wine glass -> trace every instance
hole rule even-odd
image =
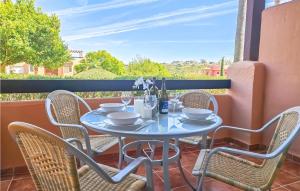
[[[131,101],[133,96],[132,92],[128,91],[124,91],[126,92],[122,92],[121,95],[121,100],[124,105],[125,103],[125,108],[127,111],[127,106]]]
[[[180,94],[175,92],[174,96],[175,97],[170,100],[172,107],[172,112],[175,117],[176,114],[176,108],[177,104],[181,101],[179,100],[181,95]]]

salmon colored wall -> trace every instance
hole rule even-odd
[[[262,22],[260,46],[259,61],[264,63],[266,72],[265,86],[264,119],[265,122],[271,119],[272,117],[288,108],[295,106],[300,105],[300,0],[294,0],[294,1],[270,8],[264,11],[262,17]],[[300,156],[300,136],[293,145],[289,153]],[[270,139],[272,132],[267,130],[263,137],[263,141],[266,145]]]
[[[234,126],[249,129],[259,129],[262,125],[262,116],[263,96],[264,68],[263,64],[258,62],[242,61],[244,62],[239,62],[232,65],[228,68],[228,76],[231,81],[231,89],[229,89],[228,93],[231,97],[232,101],[232,118],[231,125]],[[234,139],[244,143],[250,145],[260,144],[261,139],[259,135],[255,134],[236,132],[238,131],[232,131],[230,135]]]
[[[53,133],[60,135],[60,133],[58,129],[50,124],[46,115],[44,105],[44,101],[30,101],[8,102],[0,102],[1,114],[1,151],[1,169],[5,169],[20,166],[24,166],[25,164],[19,150],[17,146],[8,133],[7,127],[10,122],[17,121],[21,121],[34,124],[43,128]],[[216,98],[219,104],[220,108],[219,113],[223,120],[225,124],[229,124],[231,120],[231,98],[227,95],[217,95]],[[120,98],[111,98],[109,99],[86,99],[87,103],[94,109],[98,107],[100,103],[109,102],[120,102]],[[228,136],[227,130],[220,133],[218,137],[223,137]],[[110,149],[107,153],[118,152],[117,147],[113,147],[115,148]]]

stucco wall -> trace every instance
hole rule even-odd
[[[47,117],[44,106],[44,101],[30,101],[8,102],[0,102],[1,114],[1,128],[0,126],[1,134],[1,141],[0,145],[1,147],[0,151],[1,155],[1,169],[5,169],[20,166],[24,166],[25,164],[20,152],[15,143],[10,136],[7,129],[8,124],[14,121],[21,121],[33,124],[43,128],[53,133],[60,135],[59,129],[55,127],[50,124]],[[225,124],[229,125],[231,120],[231,100],[230,96],[226,95],[217,95],[216,98],[219,104],[219,113],[223,120]],[[94,109],[98,107],[100,103],[111,102],[120,102],[120,98],[112,98],[108,99],[90,99],[86,100],[89,105]],[[219,133],[218,136],[219,138],[224,137],[228,137],[227,130]],[[106,152],[107,153],[118,152],[117,146]],[[90,134],[94,134],[96,132],[89,131]]]
[[[290,107],[300,105],[300,0],[294,0],[294,1],[274,7],[268,9],[263,12],[261,33],[259,61],[265,65],[265,75],[264,118],[264,122],[269,121],[272,117]],[[300,156],[300,136],[290,150],[290,153]],[[273,130],[269,130],[263,136],[263,141],[266,145],[270,139]]]
[[[231,97],[232,101],[232,112],[232,118],[231,125],[234,126],[249,129],[259,129],[262,125],[262,111],[263,107],[264,75],[264,65],[258,62],[245,61],[241,62],[235,63],[228,68],[228,76],[231,81],[231,89],[229,89],[228,93]],[[238,131],[231,131],[230,137],[234,139],[244,143],[248,145],[255,145],[261,143],[261,139],[260,135],[256,134],[246,133],[242,133]]]

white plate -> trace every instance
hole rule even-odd
[[[143,124],[144,121],[142,119],[138,119],[134,124],[130,125],[117,125],[113,123],[110,119],[105,119],[104,122],[105,123],[108,125],[115,127],[135,127],[140,125]]]
[[[215,118],[216,117],[215,114],[212,114],[204,119],[198,119],[190,118],[186,115],[184,114],[182,114],[180,115],[183,120],[195,121],[196,123],[196,121],[201,122],[206,122],[213,121]]]

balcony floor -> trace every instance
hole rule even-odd
[[[300,163],[290,160],[286,160],[277,177],[272,187],[272,190],[277,191],[300,191]],[[12,191],[29,191],[36,190],[30,176],[27,170],[19,168],[21,169],[15,169],[15,173],[10,172],[2,173],[1,178],[1,191],[7,190]],[[191,171],[197,158],[199,151],[194,147],[184,145],[180,148],[182,148],[182,162],[184,170],[188,178],[195,184],[196,178],[191,175]],[[171,164],[169,170],[171,179],[172,191],[181,191],[190,190],[185,183],[182,178],[175,164]],[[205,191],[237,191],[240,190],[236,188],[210,178],[207,178],[205,184]],[[163,173],[161,167],[154,167],[154,175],[155,191],[163,191]],[[112,155],[115,160],[111,160],[111,155],[107,157],[106,156],[98,157],[96,160],[100,163],[116,167],[117,163],[117,155]],[[217,146],[222,146],[239,147],[232,144],[222,143]],[[143,175],[145,170],[141,167],[136,173]],[[255,160],[254,160],[254,162],[260,162]]]

